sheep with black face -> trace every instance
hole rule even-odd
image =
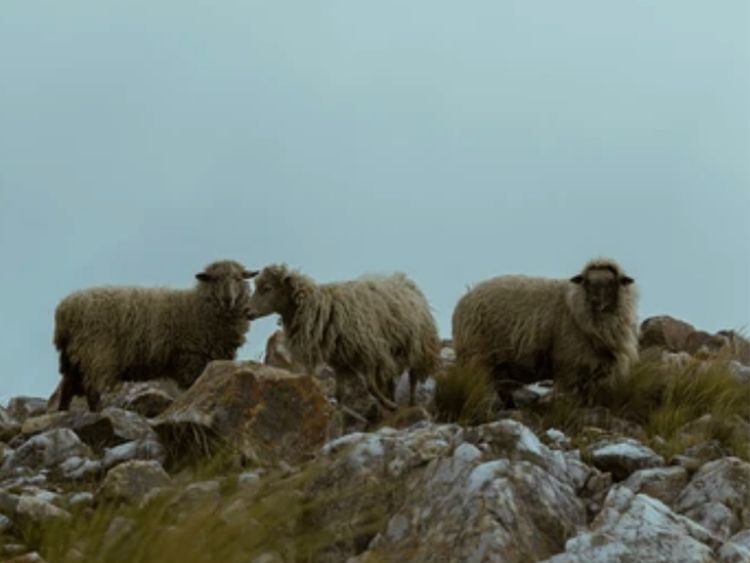
[[[437,328],[426,299],[414,283],[403,274],[335,283],[317,284],[310,278],[283,265],[272,265],[263,269],[255,280],[255,289],[248,306],[250,318],[255,319],[274,313],[280,315],[288,347],[294,359],[311,372],[324,363],[330,366],[339,378],[359,374],[365,376],[371,391],[385,407],[393,408],[393,379],[404,371],[409,370],[412,404],[416,383],[434,372],[438,365],[439,343]]]
[[[509,387],[541,379],[556,379],[562,386],[582,390],[594,383],[615,374],[625,375],[638,357],[637,294],[634,282],[614,260],[597,259],[589,262],[580,273],[567,280],[539,278],[524,276],[500,276],[478,284],[460,299],[453,313],[453,337],[457,361],[477,364]]]
[[[246,270],[239,262],[225,260],[212,263],[196,275],[197,283],[193,289],[147,288],[137,287],[105,287],[82,290],[65,297],[56,309],[54,343],[60,354],[61,383],[59,410],[67,410],[74,395],[86,395],[90,410],[98,410],[101,392],[122,380],[144,380],[166,376],[174,378],[184,387],[191,385],[211,360],[234,359],[237,349],[244,343],[249,324],[246,307],[250,292],[247,280],[258,273]]]

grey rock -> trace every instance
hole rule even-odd
[[[102,465],[100,461],[90,459],[86,457],[72,456],[60,464],[58,467],[60,474],[60,478],[64,480],[76,481],[96,479],[102,471]]]
[[[117,502],[138,503],[151,489],[168,486],[172,480],[157,461],[143,461],[137,460],[123,463],[116,466],[108,472],[98,491],[98,496],[104,500]]]
[[[688,519],[673,512],[666,505],[647,495],[635,494],[625,486],[612,488],[602,511],[593,522],[590,530],[581,533],[566,543],[564,552],[548,559],[546,563],[629,563],[633,561],[679,561],[683,563],[708,563],[714,561],[713,552],[721,542],[709,532]]]
[[[4,514],[0,514],[0,537],[6,534],[12,529],[14,525],[11,519]]]
[[[90,492],[87,491],[83,492],[79,492],[73,493],[68,497],[67,502],[67,506],[71,509],[79,509],[91,506],[94,504],[94,495]]]
[[[34,496],[21,496],[16,509],[16,516],[22,525],[45,525],[53,523],[68,522],[72,519],[70,513],[44,500]]]
[[[30,436],[44,432],[51,429],[57,428],[62,426],[62,422],[66,420],[70,417],[70,413],[62,412],[53,412],[30,417],[24,420],[21,427],[21,433],[25,436]]]
[[[25,396],[19,396],[10,399],[7,406],[7,410],[11,417],[17,421],[22,422],[28,418],[40,415],[47,411],[47,400],[42,398]]]
[[[149,381],[131,382],[124,382],[113,392],[104,398],[105,404],[127,410],[148,418],[157,416],[163,412],[181,395],[182,391],[177,383],[171,379],[158,379]]]
[[[45,561],[38,552],[29,552],[21,555],[17,555],[10,559],[5,560],[4,563],[45,563]],[[28,550],[27,546],[19,545],[16,550],[22,552]]]
[[[729,364],[731,370],[735,377],[741,382],[750,384],[750,366],[743,364],[736,360],[732,360]]]
[[[732,536],[721,548],[718,553],[720,563],[747,563],[750,559],[750,529],[746,529]]]
[[[750,528],[750,505],[748,501],[750,493],[750,464],[735,457],[727,457],[707,463],[696,473],[675,502],[675,510],[689,517],[725,539],[745,528]]]
[[[591,457],[593,465],[602,471],[611,472],[615,480],[623,480],[636,471],[641,469],[664,466],[664,459],[653,451],[636,440],[629,438],[622,438],[618,439],[605,439],[590,446]]]
[[[163,464],[166,458],[166,453],[160,442],[154,437],[148,437],[140,440],[127,442],[114,447],[105,449],[102,464],[106,471],[120,463],[133,460],[154,460]]]
[[[537,404],[552,393],[553,389],[553,383],[550,379],[525,385],[513,391],[512,395],[515,405],[520,408],[527,408]]]
[[[670,467],[645,469],[637,471],[630,476],[623,484],[636,494],[642,493],[657,499],[670,507],[687,484],[688,480],[688,475],[686,470],[682,467],[676,466]]]
[[[33,436],[24,442],[6,461],[3,466],[5,470],[19,466],[24,466],[32,468],[49,468],[61,463],[74,456],[91,458],[92,454],[90,450],[72,430],[64,428],[50,430]]]
[[[9,441],[20,432],[20,423],[14,418],[11,415],[4,407],[0,406],[0,441],[5,442]]]

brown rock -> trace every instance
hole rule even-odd
[[[713,357],[726,347],[727,341],[725,337],[718,335],[713,335],[705,331],[697,330],[689,335],[685,343],[685,351],[695,356]]]
[[[688,337],[695,332],[695,328],[691,325],[685,322],[666,315],[647,318],[641,325],[639,342],[641,349],[653,347],[663,348],[675,352],[685,350]]]
[[[215,453],[220,447],[228,447],[231,452],[260,463],[275,463],[281,460],[294,464],[303,460],[320,447],[325,440],[333,409],[313,376],[294,374],[254,362],[215,361],[209,364],[196,383],[156,419],[154,426],[168,452],[167,466],[196,456]]]

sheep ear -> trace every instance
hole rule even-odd
[[[259,271],[255,270],[249,271],[251,270],[244,270],[241,276],[245,279],[250,279],[258,275]]]
[[[196,279],[200,281],[206,282],[211,281],[212,277],[208,274],[205,272],[200,272],[195,275]]]
[[[581,284],[583,281],[583,276],[579,274],[580,275],[576,275],[571,278],[570,279],[571,282],[575,284]]]
[[[620,277],[620,284],[624,286],[626,286],[630,285],[634,283],[634,279],[628,276],[624,275]]]

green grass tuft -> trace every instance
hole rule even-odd
[[[437,376],[434,401],[435,407],[436,420],[440,422],[455,422],[465,425],[476,425],[491,421],[496,413],[497,397],[497,391],[488,373],[478,366],[456,364]]]

